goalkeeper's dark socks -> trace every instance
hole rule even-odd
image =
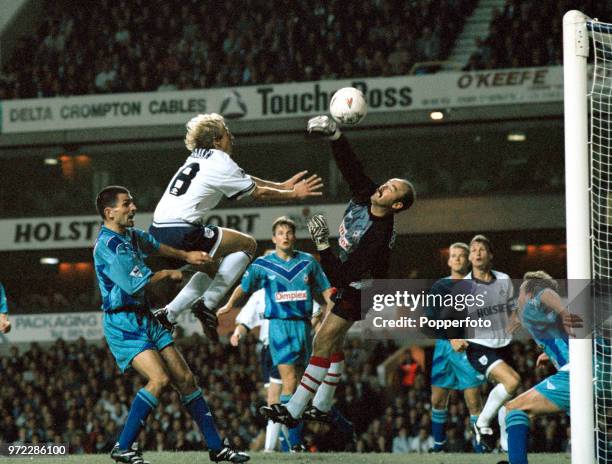
[[[528,415],[524,411],[516,410],[510,410],[506,417],[506,424],[508,436],[508,453],[510,464],[527,464],[527,439],[530,423]]]
[[[137,393],[132,403],[126,422],[119,438],[119,450],[129,450],[139,433],[151,411],[158,405],[158,399],[146,389],[142,388]]]
[[[210,410],[202,394],[202,390],[199,388],[192,393],[181,398],[183,404],[190,414],[198,426],[206,441],[209,449],[216,451],[223,449],[223,445]]]

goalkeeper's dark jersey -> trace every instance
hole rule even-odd
[[[332,142],[332,151],[338,167],[349,185],[352,197],[347,207],[339,230],[340,234],[338,242],[340,247],[338,263],[329,248],[322,253],[324,269],[333,285],[338,288],[343,288],[362,279],[369,278],[381,279],[387,277],[391,249],[393,245],[395,236],[394,227],[394,215],[390,214],[384,217],[373,216],[370,212],[371,203],[370,198],[378,187],[364,172],[362,165],[353,152],[345,137],[341,136],[339,140]],[[333,260],[337,263],[333,265],[329,261]]]

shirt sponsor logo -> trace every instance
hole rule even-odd
[[[307,291],[303,290],[298,291],[293,291],[275,292],[275,301],[278,303],[297,301],[304,301],[308,299]]]

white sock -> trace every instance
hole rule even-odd
[[[316,393],[312,405],[324,412],[328,412],[332,406],[335,392],[344,371],[344,357],[343,353],[335,353],[331,355],[330,362],[330,367]]]
[[[508,450],[508,436],[506,428],[506,422],[505,424],[506,416],[507,412],[505,406],[502,406],[499,410],[498,415],[498,419],[500,430],[500,444],[502,451],[507,452]]]
[[[208,308],[213,310],[217,308],[220,302],[227,292],[231,287],[245,271],[251,260],[250,256],[247,253],[240,251],[228,255],[224,257],[219,267],[218,271],[209,287],[203,295],[204,303]]]
[[[505,388],[503,384],[500,383],[491,390],[488,397],[485,405],[477,420],[477,425],[480,427],[489,427],[492,419],[497,413],[502,405],[508,401],[512,397]]]
[[[312,356],[298,387],[290,400],[286,405],[287,410],[295,418],[300,418],[308,403],[313,397],[325,377],[330,365],[329,359],[315,356]]]
[[[265,444],[264,451],[275,451],[276,447],[279,436],[281,425],[280,423],[276,423],[269,419],[266,428]]]
[[[168,319],[172,322],[176,322],[178,317],[184,310],[188,309],[195,300],[201,296],[211,283],[212,279],[205,273],[201,272],[196,272],[185,286],[181,290],[173,300],[166,306],[168,313]]]

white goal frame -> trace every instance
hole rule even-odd
[[[592,276],[591,252],[590,209],[590,185],[588,117],[587,94],[587,59],[589,52],[589,34],[587,30],[588,17],[576,10],[565,13],[563,20],[564,94],[565,151],[567,262],[568,301],[574,301],[581,289],[578,281],[589,281]],[[570,364],[571,460],[573,464],[595,464],[593,373],[592,365],[593,359],[592,339],[570,339],[569,345]]]

